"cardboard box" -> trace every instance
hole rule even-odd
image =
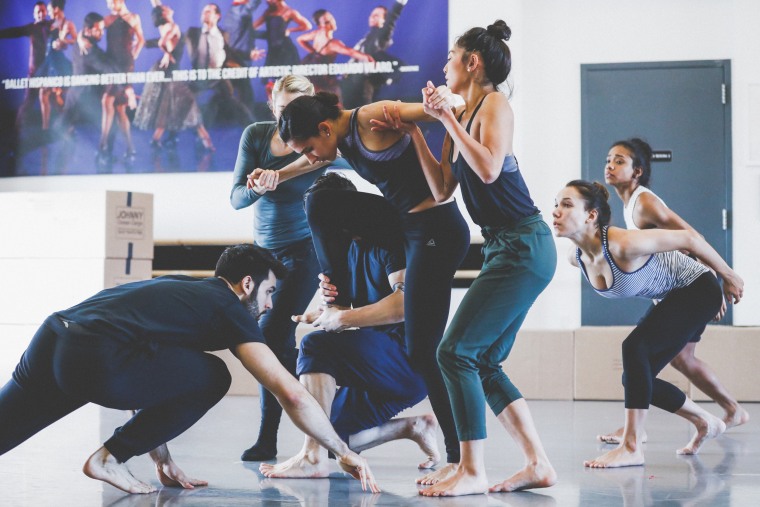
[[[759,377],[757,373],[760,356],[760,327],[743,327],[721,326],[708,326],[701,340],[697,345],[695,351],[695,356],[708,364],[723,385],[733,397],[742,402],[760,402],[760,388]],[[692,384],[690,391],[690,397],[696,401],[710,401],[709,397]]]
[[[578,328],[575,332],[575,391],[574,398],[580,400],[624,400],[624,393],[622,382],[622,342],[632,330],[632,326],[589,327]],[[689,391],[689,382],[676,370],[668,364],[660,373],[658,377],[673,384],[687,394]]]
[[[538,330],[520,330],[518,334],[513,348],[509,356],[502,366],[505,372],[526,399],[544,399],[573,400],[574,348],[574,331]]]
[[[53,312],[65,309],[78,303],[104,289],[134,281],[150,279],[152,275],[152,260],[130,259],[0,259],[0,279],[2,283],[0,294],[0,324],[41,324],[46,317]]]
[[[153,259],[153,194],[116,191],[98,192],[10,192],[0,193],[0,249],[0,258],[120,258]]]

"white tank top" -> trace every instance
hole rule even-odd
[[[633,211],[640,195],[644,193],[650,193],[660,201],[663,205],[667,207],[663,200],[648,188],[644,186],[640,185],[633,192],[629,200],[628,205],[624,206],[623,212],[624,214],[624,219],[627,229],[632,230],[640,230],[633,221]]]

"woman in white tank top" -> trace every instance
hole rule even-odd
[[[648,188],[651,174],[652,149],[648,143],[638,138],[616,141],[609,150],[604,170],[605,183],[612,186],[624,205],[623,211],[626,228],[630,230],[650,229],[654,228],[674,230],[694,230],[687,222],[667,206],[664,201]],[[695,356],[695,347],[699,337],[694,341],[689,342],[670,364],[683,374],[692,383],[721,406],[725,412],[723,419],[728,428],[749,422],[749,415],[723,385],[709,366]],[[620,428],[615,432],[597,437],[601,442],[618,444],[624,428]],[[715,320],[722,318],[726,309],[725,300]]]

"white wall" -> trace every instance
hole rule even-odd
[[[750,153],[760,153],[760,137],[750,144],[750,127],[756,135],[760,132],[760,117],[749,118],[750,86],[760,91],[760,64],[758,60],[760,12],[754,0],[617,0],[586,0],[577,3],[560,0],[477,0],[475,10],[471,0],[450,0],[449,30],[452,38],[474,25],[485,26],[500,16],[513,28],[513,104],[517,117],[515,148],[531,192],[547,219],[552,208],[554,195],[567,181],[580,176],[580,64],[641,61],[731,59],[732,73],[734,252],[733,265],[746,281],[746,298],[735,310],[735,325],[760,325],[760,299],[760,264],[752,260],[760,246],[760,159],[750,165]],[[251,239],[252,210],[235,211],[227,204],[232,173],[41,177],[0,179],[0,191],[29,190],[38,191],[104,189],[152,192],[155,196],[155,236],[158,241],[242,241]],[[536,303],[525,324],[526,328],[568,329],[580,325],[580,277],[563,259],[569,244],[559,240],[560,262],[554,281]],[[430,78],[441,83],[442,74]],[[694,189],[695,196],[707,189]]]

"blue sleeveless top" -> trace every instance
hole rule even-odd
[[[597,294],[612,299],[632,297],[640,297],[652,299],[661,299],[674,290],[688,286],[708,270],[705,266],[678,251],[661,252],[651,255],[643,266],[632,272],[624,272],[617,266],[609,252],[608,243],[608,226],[603,226],[601,230],[603,254],[612,271],[613,279],[611,286],[606,289],[597,289],[591,286]],[[576,259],[586,279],[590,282],[585,266],[581,260],[581,250],[576,248]]]
[[[410,135],[406,134],[390,147],[380,151],[372,151],[365,147],[360,138],[357,118],[358,108],[352,112],[350,120],[349,133],[346,138],[338,143],[341,154],[361,177],[377,186],[385,198],[401,213],[405,213],[432,195],[416,154]]]
[[[456,161],[453,161],[454,142],[452,142],[449,154],[449,160],[453,174],[459,181],[466,207],[473,221],[481,227],[511,227],[523,218],[537,214],[539,210],[534,204],[527,187],[520,172],[516,158],[512,154],[505,157],[499,177],[491,184],[485,184],[471,168],[460,153]],[[473,113],[466,127],[466,132],[470,132],[471,125],[485,98],[484,96]]]

